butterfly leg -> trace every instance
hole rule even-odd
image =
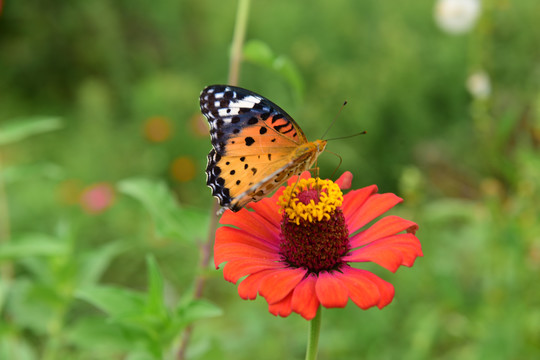
[[[293,197],[292,194],[293,194],[296,187],[299,182],[300,178],[300,176],[298,176],[294,185],[291,192],[291,197],[290,195],[289,200],[287,206],[288,207],[290,207],[290,203]]]

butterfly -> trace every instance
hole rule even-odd
[[[206,171],[207,185],[211,188],[213,196],[217,198],[221,206],[236,212],[249,203],[258,201],[276,189],[289,178],[311,168],[320,154],[325,150],[327,140],[308,141],[304,133],[290,115],[268,99],[249,90],[229,85],[213,85],[205,88],[200,95],[200,109],[209,122],[212,148],[209,154]]]

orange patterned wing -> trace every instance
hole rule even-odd
[[[273,191],[290,177],[310,168],[326,145],[326,141],[318,140],[314,142],[308,142],[303,132],[292,118],[279,107],[267,99],[246,89],[224,85],[212,85],[202,91],[200,98],[201,111],[209,120],[211,140],[213,148],[208,155],[207,176],[207,184],[212,190],[212,195],[218,199],[221,206],[237,211],[251,201],[257,201]]]

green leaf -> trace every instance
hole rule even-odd
[[[164,318],[167,314],[167,310],[165,306],[164,295],[164,291],[163,278],[159,268],[156,261],[154,257],[149,255],[147,258],[148,276],[148,283],[147,312],[151,315],[153,315],[159,318]]]
[[[185,299],[180,301],[175,312],[174,312],[168,328],[168,335],[172,340],[179,333],[189,325],[199,320],[220,316],[224,313],[219,307],[208,301],[203,299],[194,299],[186,301]]]
[[[58,309],[66,306],[65,299],[60,296],[57,288],[48,285],[35,282],[26,278],[19,278],[12,284],[6,308],[10,316],[11,322],[22,328],[28,328],[40,334],[46,333],[47,327],[58,318]]]
[[[39,359],[35,352],[28,338],[15,333],[11,334],[3,334],[0,338],[0,359],[6,359],[29,360],[34,360]],[[16,357],[13,356],[16,354]]]
[[[127,179],[119,183],[118,187],[120,191],[140,201],[150,214],[154,222],[156,234],[160,237],[166,238],[177,239],[189,242],[193,242],[206,236],[208,217],[206,213],[195,209],[182,208],[176,201],[174,196],[163,182],[158,182],[145,179]]]
[[[128,290],[111,286],[86,286],[79,289],[76,293],[76,297],[86,301],[105,312],[113,318],[126,316],[128,314],[140,313],[144,311],[144,295]]]
[[[10,289],[11,281],[6,281],[5,279],[1,278],[0,279],[0,313],[4,312],[3,311],[4,305],[5,303]]]
[[[186,326],[196,321],[203,319],[214,317],[221,316],[223,313],[222,309],[210,302],[206,300],[202,299],[197,299],[190,302],[181,307],[177,310],[177,314],[179,319],[184,326]]]
[[[37,178],[42,178],[54,180],[61,180],[64,176],[63,168],[53,163],[35,163],[37,164],[22,165],[18,165],[6,167],[3,168],[0,177],[5,183],[13,183],[25,180],[34,180]]]
[[[34,256],[51,256],[64,255],[69,252],[69,248],[67,244],[56,238],[43,234],[37,233],[14,237],[11,242],[0,244],[0,260],[12,260]]]
[[[73,345],[88,350],[92,350],[93,354],[98,355],[102,355],[101,358],[111,358],[114,354],[107,352],[131,351],[137,346],[136,344],[147,340],[145,334],[139,331],[124,327],[101,318],[96,318],[86,317],[78,320],[69,330],[66,334],[68,341]]]
[[[303,80],[298,70],[294,64],[288,57],[284,56],[280,56],[274,60],[273,66],[274,70],[283,76],[290,85],[294,91],[298,101],[302,100],[304,93],[304,85]]]
[[[84,285],[91,285],[96,283],[109,265],[113,258],[125,250],[128,245],[117,241],[109,243],[81,256],[81,260],[79,266],[79,284]]]
[[[284,55],[276,56],[267,44],[259,40],[250,40],[244,45],[243,54],[243,58],[247,61],[271,70],[279,74],[291,87],[298,102],[302,99],[304,92],[304,84],[300,73],[292,61]]]
[[[243,55],[244,59],[248,61],[268,68],[272,68],[274,61],[276,57],[271,49],[265,42],[258,40],[252,40],[245,43],[243,50]]]
[[[80,320],[66,332],[66,336],[71,345],[83,349],[88,353],[91,349],[92,358],[101,359],[108,359],[117,357],[119,352],[126,353],[128,357],[144,355],[146,359],[162,359],[160,345],[155,342],[148,334],[147,329],[140,329],[109,321],[101,318],[93,318],[87,317]]]
[[[5,123],[0,128],[0,145],[5,145],[23,140],[33,135],[35,135],[56,130],[62,127],[61,117],[34,117],[33,118],[15,119]]]
[[[125,359],[128,360],[157,360],[161,359],[161,356],[157,356],[144,351],[138,350],[137,351],[133,351],[129,353],[127,358]]]

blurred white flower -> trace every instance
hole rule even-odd
[[[489,76],[486,72],[482,71],[478,71],[471,74],[468,78],[466,82],[466,87],[473,97],[480,99],[484,99],[488,98],[491,93],[491,84]]]
[[[446,32],[453,34],[460,34],[465,33],[472,29],[476,22],[479,16],[481,7],[480,0],[437,0],[435,8],[435,19],[439,27]]]

